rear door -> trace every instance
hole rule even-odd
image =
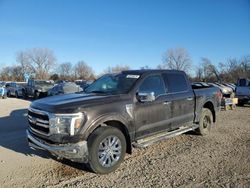
[[[175,129],[187,123],[192,123],[194,116],[195,103],[195,99],[193,91],[185,75],[185,73],[181,72],[165,72],[167,73],[163,73],[164,82],[168,85],[169,89],[169,95],[171,96],[172,100],[171,104],[172,114],[172,120],[171,129]]]
[[[154,92],[156,99],[150,102],[142,102],[136,101],[134,107],[135,120],[136,130],[136,139],[142,138],[161,131],[166,130],[171,130],[171,109],[168,102],[171,101],[171,97],[166,94],[166,89],[161,74],[148,75],[139,85],[137,92],[144,93],[149,93]]]
[[[28,95],[33,95],[33,87],[34,83],[33,85],[34,81],[35,80],[29,80],[27,86],[27,91]]]
[[[15,95],[16,87],[16,83],[14,82],[12,83],[11,84],[11,94],[14,95]]]

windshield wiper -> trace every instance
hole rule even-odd
[[[95,91],[91,91],[87,93],[102,93],[100,94],[108,93],[103,91],[97,90],[93,90]]]
[[[117,93],[114,91],[107,91],[93,90],[95,91],[86,92],[88,93],[92,93],[103,94],[109,95],[112,94],[110,95]]]

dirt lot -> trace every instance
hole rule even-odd
[[[0,183],[1,187],[250,187],[250,106],[238,108],[234,111],[223,111],[219,114],[217,123],[210,136],[204,137],[198,136],[194,134],[186,134],[159,143],[144,149],[134,149],[133,155],[127,155],[125,160],[116,172],[106,175],[97,175],[87,171],[85,165],[79,165],[66,161],[57,161],[50,156],[47,152],[39,151],[34,151],[28,148],[25,136],[25,130],[27,126],[26,111],[31,102],[20,99],[11,98],[6,100],[0,100]]]

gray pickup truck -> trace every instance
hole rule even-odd
[[[38,98],[47,96],[48,90],[52,88],[55,85],[49,81],[45,80],[35,80],[31,79],[29,80],[28,81],[26,88],[25,86],[25,91],[24,93],[25,97],[29,97],[30,96],[34,98],[34,99],[38,99]]]
[[[29,126],[27,130],[27,136],[30,147],[34,149],[41,149],[46,150],[58,157],[81,163],[87,163],[92,171],[102,174],[111,172],[118,168],[126,153],[132,154],[132,147],[145,147],[162,140],[193,130],[202,135],[208,135],[216,119],[216,113],[220,108],[221,94],[218,88],[211,86],[193,89],[189,82],[185,73],[181,71],[165,70],[132,70],[130,71],[124,71],[118,74],[109,74],[101,77],[85,89],[85,93],[71,94],[49,97],[34,101],[30,106],[28,113]]]
[[[244,104],[246,104],[250,103],[250,79],[248,79],[242,78],[238,80],[236,88],[236,96],[238,99],[238,105],[240,106],[244,106]]]

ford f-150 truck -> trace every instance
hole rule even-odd
[[[29,126],[27,130],[27,136],[30,147],[34,149],[41,149],[46,150],[60,158],[64,158],[81,163],[87,163],[92,171],[103,174],[113,171],[117,168],[123,160],[126,153],[132,154],[132,147],[145,147],[162,140],[193,130],[202,135],[208,135],[216,119],[216,114],[220,107],[221,93],[218,88],[211,86],[193,89],[189,82],[185,73],[181,71],[167,70],[132,70],[123,72],[116,74],[109,74],[101,77],[85,89],[85,93],[71,94],[49,97],[37,100],[33,102],[28,110],[28,116]]]

